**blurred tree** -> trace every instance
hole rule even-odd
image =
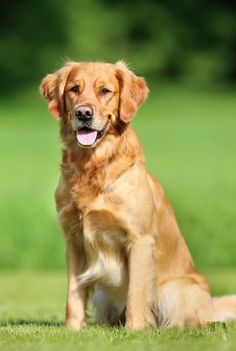
[[[189,1],[183,0],[167,0],[163,1],[149,0],[145,1],[139,0],[115,0],[111,2],[107,0],[100,0],[107,6],[112,7],[123,14],[126,27],[124,40],[130,48],[129,58],[139,66],[141,70],[157,78],[179,79],[197,84],[212,84],[226,82],[236,83],[236,2],[232,0],[193,0]]]
[[[114,61],[122,58],[132,65],[138,72],[155,79],[168,79],[182,81],[194,84],[206,85],[231,83],[236,84],[236,2],[232,0],[190,0],[159,0],[128,0],[68,0],[64,2],[57,0],[23,0],[19,2],[15,0],[8,3],[2,1],[0,17],[0,38],[1,42],[0,59],[0,70],[4,83],[0,88],[5,92],[17,90],[23,86],[37,81],[47,72],[55,69],[67,59],[84,60],[97,60]]]
[[[1,1],[0,22],[0,71],[2,80],[1,89],[1,94],[17,91],[31,82],[35,82],[41,76],[45,74],[45,70],[52,62],[55,63],[55,57],[60,56],[61,47],[66,47],[67,39],[64,11],[60,5],[60,1],[56,0],[45,1],[37,0],[31,1],[29,0],[13,1]]]

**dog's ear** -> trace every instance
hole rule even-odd
[[[119,115],[120,119],[127,123],[133,118],[136,113],[138,108],[146,99],[148,95],[149,90],[145,81],[142,77],[138,77],[130,70],[128,68],[124,62],[120,61],[115,64],[116,70],[116,76],[119,82],[120,86]]]
[[[63,67],[59,70],[52,74],[48,74],[42,81],[40,85],[40,91],[41,93],[48,103],[49,110],[54,117],[61,117],[64,113],[65,106],[64,97],[64,91],[68,76],[71,71],[73,66],[78,64],[73,62],[69,62]]]

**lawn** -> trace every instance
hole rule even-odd
[[[177,329],[149,329],[143,332],[128,332],[123,328],[112,328],[97,326],[91,321],[87,327],[79,332],[69,331],[63,327],[66,280],[66,275],[62,272],[6,272],[0,274],[1,287],[0,294],[0,313],[1,317],[0,324],[0,350],[9,351],[34,350],[41,351],[58,350],[81,350],[85,351],[116,350],[157,350],[182,350],[188,348],[192,350],[235,350],[236,340],[236,322],[210,324],[206,327],[201,329],[194,328],[185,330]],[[227,272],[207,273],[214,291],[225,294],[236,290],[235,271]]]
[[[53,194],[59,176],[60,146],[58,135],[58,123],[48,115],[46,104],[41,100],[36,88],[31,91],[21,93],[13,99],[2,100],[0,106],[0,166],[0,216],[1,220],[0,237],[0,267],[4,270],[0,274],[0,349],[5,351],[10,350],[72,350],[76,349],[91,350],[182,350],[186,348],[193,350],[236,350],[236,323],[214,324],[202,329],[179,330],[175,329],[148,330],[141,333],[130,333],[122,329],[112,329],[95,326],[91,321],[87,328],[78,333],[66,330],[63,326],[66,281],[64,270],[64,247],[54,208]],[[147,102],[133,123],[144,147],[148,167],[160,180],[176,212],[179,223],[198,267],[208,276],[214,294],[236,293],[236,234],[236,164],[235,160],[236,148],[236,91],[200,92],[182,88],[163,86],[152,92]]]

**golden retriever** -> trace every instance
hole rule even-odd
[[[68,293],[65,325],[78,329],[86,324],[85,308],[89,294],[93,295],[97,322],[113,325],[122,320],[127,328],[133,330],[142,329],[148,326],[200,326],[208,322],[236,318],[236,296],[212,298],[206,280],[196,272],[192,258],[177,223],[172,209],[159,183],[146,169],[144,155],[137,137],[130,124],[139,107],[146,99],[149,91],[144,79],[135,75],[122,61],[115,64],[94,62],[70,62],[56,72],[45,77],[40,86],[41,93],[47,101],[52,115],[60,119],[60,134],[64,145],[61,166],[61,177],[55,195],[59,220],[64,233],[67,252],[68,276]]]

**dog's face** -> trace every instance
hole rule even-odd
[[[68,138],[77,143],[79,147],[86,148],[95,147],[108,133],[115,133],[117,126],[128,123],[136,113],[137,109],[144,101],[148,94],[148,89],[144,79],[136,76],[131,72],[123,62],[119,62],[115,64],[85,62],[81,63],[72,62],[67,64],[56,73],[47,75],[43,80],[40,87],[42,94],[48,102],[50,112],[56,117],[61,117],[62,127],[62,138]]]

